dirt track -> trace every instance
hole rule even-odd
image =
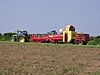
[[[100,75],[100,48],[91,48],[75,47],[71,47],[56,45],[52,45],[34,44],[25,44],[7,43],[0,43],[0,75]]]

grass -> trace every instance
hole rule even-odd
[[[79,70],[78,69],[77,67],[70,66],[68,66],[64,68],[63,71],[65,73],[75,73]]]
[[[79,74],[82,68],[83,69],[84,68],[83,65],[78,65],[76,66],[72,65],[69,65],[65,66],[63,70],[63,74],[74,75],[79,75]]]
[[[95,71],[97,72],[93,72],[88,75],[100,75],[100,71]]]
[[[82,45],[70,44],[58,44],[46,43],[42,43],[30,42],[21,43],[17,42],[4,41],[0,41],[1,45],[2,43],[5,44],[5,43],[8,44],[6,43],[11,44],[29,44],[38,45],[51,46],[56,46],[69,47],[74,47],[77,48],[75,47],[88,48],[100,48],[100,46],[94,45]]]

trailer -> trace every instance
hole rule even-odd
[[[89,40],[89,34],[77,33],[76,36],[76,44],[79,44],[86,45]]]

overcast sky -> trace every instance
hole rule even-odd
[[[8,32],[15,32],[17,30],[26,30],[30,33],[47,33],[49,31],[53,30],[57,30],[57,32],[60,28],[64,28],[67,24],[73,24],[75,27],[77,32],[81,32],[88,33],[92,35],[100,35],[100,0],[0,0],[0,31],[1,33]]]

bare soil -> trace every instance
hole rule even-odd
[[[73,46],[69,47],[66,45],[50,45],[34,43],[20,44],[22,43],[0,43],[0,75],[100,75],[100,48],[77,47]]]

